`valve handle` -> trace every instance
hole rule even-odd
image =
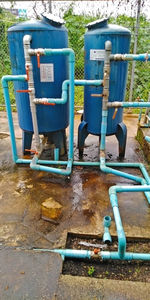
[[[46,105],[56,106],[55,105],[55,103],[42,102],[44,103],[41,104]]]
[[[95,248],[94,250],[94,254],[98,254],[100,251],[100,249],[99,248]]]
[[[25,149],[25,151],[30,152],[31,152],[38,155],[38,152],[36,150],[30,149]]]
[[[30,90],[26,89],[28,90],[16,90],[16,92],[21,93],[30,93],[32,91]]]
[[[118,108],[115,108],[114,115],[113,113],[112,119],[114,120],[118,111]]]
[[[37,63],[39,69],[40,67],[40,54],[41,53],[37,52]]]

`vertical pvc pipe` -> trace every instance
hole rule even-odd
[[[59,160],[59,148],[55,148],[54,151],[54,160],[57,161]]]
[[[119,211],[119,209],[116,205],[115,207],[114,205],[113,210],[115,221],[117,231],[118,239],[118,253],[121,259],[123,258],[126,250],[126,239],[125,234],[124,232],[122,223]]]
[[[69,57],[69,73],[70,77],[69,94],[69,148],[68,159],[72,161],[73,163],[73,150],[74,132],[74,53],[71,52],[70,56]]]
[[[103,240],[104,243],[111,243],[112,241],[111,234],[110,236],[109,228],[111,224],[111,217],[109,216],[105,216],[103,220],[104,229]]]
[[[18,159],[17,149],[15,135],[13,121],[12,113],[11,108],[10,98],[9,94],[8,83],[10,81],[25,81],[26,79],[26,75],[6,75],[8,76],[3,76],[1,81],[2,83],[3,90],[6,107],[8,122],[9,129],[10,133],[11,144],[12,150],[13,161],[16,163]]]
[[[4,91],[4,95],[6,106],[7,115],[9,128],[10,133],[10,137],[11,141],[12,151],[13,160],[16,164],[16,162],[18,158],[16,143],[15,136],[13,121],[11,107],[9,93],[8,87],[8,83],[5,83],[5,88],[3,85]]]
[[[26,69],[28,66],[29,76],[28,83],[28,87],[30,91],[29,95],[30,103],[30,107],[32,118],[33,128],[35,140],[35,147],[37,152],[40,152],[41,150],[40,140],[38,126],[36,108],[36,104],[34,103],[35,95],[35,91],[33,75],[33,66],[31,60],[30,53],[29,55],[30,45],[31,39],[32,39],[30,35],[26,35],[23,37],[24,53],[25,59],[25,63]]]

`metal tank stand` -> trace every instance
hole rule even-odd
[[[125,154],[126,147],[127,133],[127,129],[126,125],[122,122],[117,125],[117,129],[116,134],[115,134],[119,144],[119,158],[122,159],[124,158]],[[78,128],[78,144],[79,154],[79,158],[82,158],[83,156],[84,146],[85,140],[89,134],[87,127],[88,127],[88,123],[83,120],[80,124]],[[98,137],[101,138],[101,136]]]
[[[79,158],[82,158],[83,157],[84,145],[85,140],[87,137],[89,133],[87,129],[88,123],[83,120],[80,124],[78,128],[78,144],[79,154]]]
[[[127,129],[126,125],[122,122],[118,124],[117,127],[116,137],[118,141],[119,145],[119,157],[121,160],[121,158],[123,159],[125,155],[126,146],[127,134]]]

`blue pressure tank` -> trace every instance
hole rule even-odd
[[[23,44],[23,39],[24,35],[31,35],[31,48],[50,48],[55,49],[68,47],[68,35],[67,30],[64,26],[62,20],[46,15],[44,15],[42,20],[36,20],[19,23],[12,26],[8,29],[8,38],[12,70],[13,75],[17,75],[26,74]],[[62,55],[54,55],[50,56],[40,56],[40,68],[38,68],[36,55],[32,57],[33,69],[33,75],[35,87],[35,94],[36,98],[61,98],[62,84],[64,80],[68,79],[68,69],[67,58]],[[49,106],[41,105],[37,105],[37,117],[39,133],[45,135],[48,133],[64,130],[68,125],[68,103],[61,105]],[[15,95],[18,114],[19,124],[23,132],[23,137],[24,143],[23,148],[30,147],[31,141],[31,136],[33,132],[33,128],[28,93],[18,93],[17,90],[27,90],[27,82],[15,82],[14,86],[15,90]]]
[[[112,44],[112,54],[119,53],[123,54],[125,53],[129,53],[130,39],[131,34],[129,30],[121,26],[113,25],[108,24],[108,19],[104,19],[102,20],[98,20],[87,25],[88,30],[85,34],[84,38],[85,60],[85,79],[92,80],[103,79],[103,73],[105,50],[105,43],[108,39]],[[102,109],[102,97],[96,97],[92,94],[102,94],[103,88],[99,87],[85,86],[84,91],[84,108],[83,121],[80,125],[79,130],[79,149],[82,149],[83,147],[84,140],[89,133],[100,136],[101,131]],[[127,62],[111,62],[110,83],[110,90],[109,101],[123,101],[125,96],[126,83],[127,73]],[[124,137],[124,141],[126,138],[126,130],[125,126],[120,123],[122,123],[122,108],[119,108],[117,113],[115,119],[112,118],[114,113],[114,108],[110,108],[108,114],[107,135],[111,135],[115,134],[117,138],[122,139],[119,128],[118,124],[121,124],[123,133]]]

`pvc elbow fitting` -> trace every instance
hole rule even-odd
[[[111,224],[111,217],[109,216],[105,216],[103,222],[104,227],[103,242],[106,243],[111,243],[112,241],[111,234],[110,236],[109,228]]]

